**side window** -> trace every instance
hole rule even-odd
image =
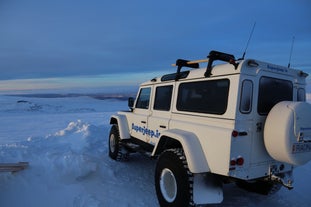
[[[219,80],[214,80],[195,82],[182,83],[179,87],[177,103],[177,110],[182,111],[194,112],[214,114],[224,114],[227,109],[229,89],[229,79],[221,79]]]
[[[267,77],[261,77],[259,85],[258,105],[257,106],[258,113],[261,115],[267,115],[270,111],[274,105],[282,101],[292,101],[293,99],[293,85],[291,81]]]
[[[252,81],[248,80],[244,80],[242,84],[241,96],[240,105],[240,112],[246,114],[246,113],[250,113],[252,108],[252,101],[253,89],[253,85]]]
[[[303,88],[299,88],[297,92],[297,101],[300,101],[305,102],[306,100],[306,94],[304,89]]]
[[[155,101],[154,106],[154,110],[156,110],[169,111],[170,110],[172,94],[172,90],[173,86],[171,85],[167,86],[161,86],[156,88]]]
[[[150,87],[148,88],[142,88],[138,97],[136,104],[136,108],[148,109],[149,107],[150,97],[151,89]]]

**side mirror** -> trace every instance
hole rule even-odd
[[[132,110],[134,106],[134,98],[133,97],[129,97],[128,102],[128,107]]]

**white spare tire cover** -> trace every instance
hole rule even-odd
[[[276,160],[282,162],[284,162],[295,165],[302,165],[308,162],[311,158],[311,105],[305,102],[296,102],[284,101],[275,105],[269,113],[266,120],[264,128],[264,140],[265,146],[270,156]]]

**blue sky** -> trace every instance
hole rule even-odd
[[[241,0],[230,1],[192,0],[150,1],[136,0],[128,1],[116,0],[112,1],[96,0],[1,0],[0,5],[0,84],[1,88],[43,88],[47,88],[60,87],[91,87],[93,82],[95,87],[105,86],[109,84],[138,83],[150,78],[145,76],[156,71],[165,71],[170,72],[174,70],[170,65],[178,58],[198,59],[205,58],[210,50],[217,50],[234,54],[237,57],[241,57],[254,22],[256,22],[256,27],[246,55],[245,56],[287,66],[293,35],[295,39],[291,63],[292,67],[301,69],[311,74],[311,0],[255,0],[251,1]]]

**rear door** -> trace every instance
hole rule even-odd
[[[264,126],[266,118],[273,106],[282,101],[293,101],[293,85],[291,81],[287,79],[280,77],[271,77],[271,73],[267,73],[265,76],[264,72],[256,84],[256,88],[255,88],[257,96],[257,100],[254,104],[253,117],[254,117],[253,130],[255,132],[253,141],[252,146],[252,164],[261,163],[272,159],[268,154],[265,147],[263,138]]]

